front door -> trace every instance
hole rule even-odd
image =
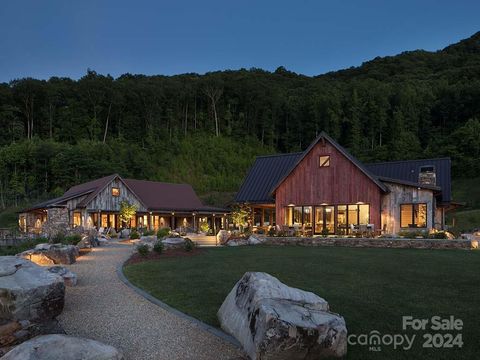
[[[335,212],[334,210],[334,206],[326,205],[320,206],[315,206],[315,234],[335,234],[334,216]]]

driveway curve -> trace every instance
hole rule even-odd
[[[117,269],[132,253],[131,244],[111,243],[104,247],[95,248],[92,252],[77,259],[77,263],[67,267],[78,275],[78,286],[67,288],[64,311],[59,318],[60,322],[67,334],[97,340],[120,349],[127,360],[164,359],[241,359],[242,355],[234,345],[212,334],[186,318],[180,317],[148,301],[122,282],[116,273]]]

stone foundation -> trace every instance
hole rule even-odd
[[[474,240],[470,240],[458,239],[454,240],[434,239],[405,239],[399,238],[395,239],[379,238],[331,238],[315,237],[311,238],[301,237],[266,237],[262,244],[269,245],[286,245],[309,246],[327,246],[350,247],[379,248],[401,248],[424,249],[479,249],[478,241]]]

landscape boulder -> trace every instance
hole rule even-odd
[[[230,236],[230,232],[226,230],[222,229],[223,230],[219,230],[216,237],[219,244],[225,244],[228,240]]]
[[[63,310],[65,290],[64,282],[60,276],[51,272],[46,268],[37,265],[30,261],[14,256],[1,256],[0,261],[0,315],[0,354],[10,346],[37,335],[59,331],[58,324],[55,319]]]
[[[33,249],[28,250],[16,255],[22,258],[29,260],[37,264],[42,265],[65,264],[70,264],[75,263],[76,259],[79,255],[79,249],[76,245],[53,244],[39,244]]]
[[[268,274],[259,272],[247,272],[237,283],[225,299],[217,314],[222,328],[238,340],[249,357],[253,360],[267,359],[272,360],[295,360],[306,359],[311,360],[345,356],[347,349],[347,331],[345,321],[340,315],[330,312],[328,303],[322,298],[313,293],[290,287],[282,283],[276,278]]]
[[[164,247],[164,249],[179,249],[184,247],[185,245],[185,239],[181,237],[169,237],[162,240],[161,240]]]
[[[48,270],[49,271],[62,277],[66,286],[68,286],[72,287],[77,285],[77,275],[73,272],[62,266],[60,266],[56,265],[56,266],[49,267]]]
[[[253,234],[249,236],[248,241],[247,241],[249,245],[257,245],[261,244],[265,242],[265,237],[259,235]]]
[[[17,346],[3,356],[1,360],[80,360],[78,359],[87,360],[120,360],[124,359],[123,355],[113,347],[93,340],[64,335],[53,334],[40,336],[25,342]]]
[[[225,245],[230,246],[239,246],[248,245],[248,239],[246,238],[240,237],[238,238],[231,238],[227,241]]]

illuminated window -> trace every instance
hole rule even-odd
[[[300,206],[295,206],[293,212],[293,224],[296,225],[302,225],[302,207]]]
[[[324,155],[326,156],[320,156],[319,159],[319,167],[329,167],[330,165],[330,156],[328,155]]]
[[[427,225],[427,204],[400,204],[400,224],[402,228],[425,228]]]
[[[290,207],[285,207],[285,222],[284,220],[285,225],[292,226],[293,224],[292,220],[293,216],[293,207],[289,206]]]
[[[112,196],[116,197],[120,196],[120,189],[116,187],[112,187]]]
[[[81,213],[79,212],[74,212],[73,217],[73,225],[76,226],[81,226]]]

